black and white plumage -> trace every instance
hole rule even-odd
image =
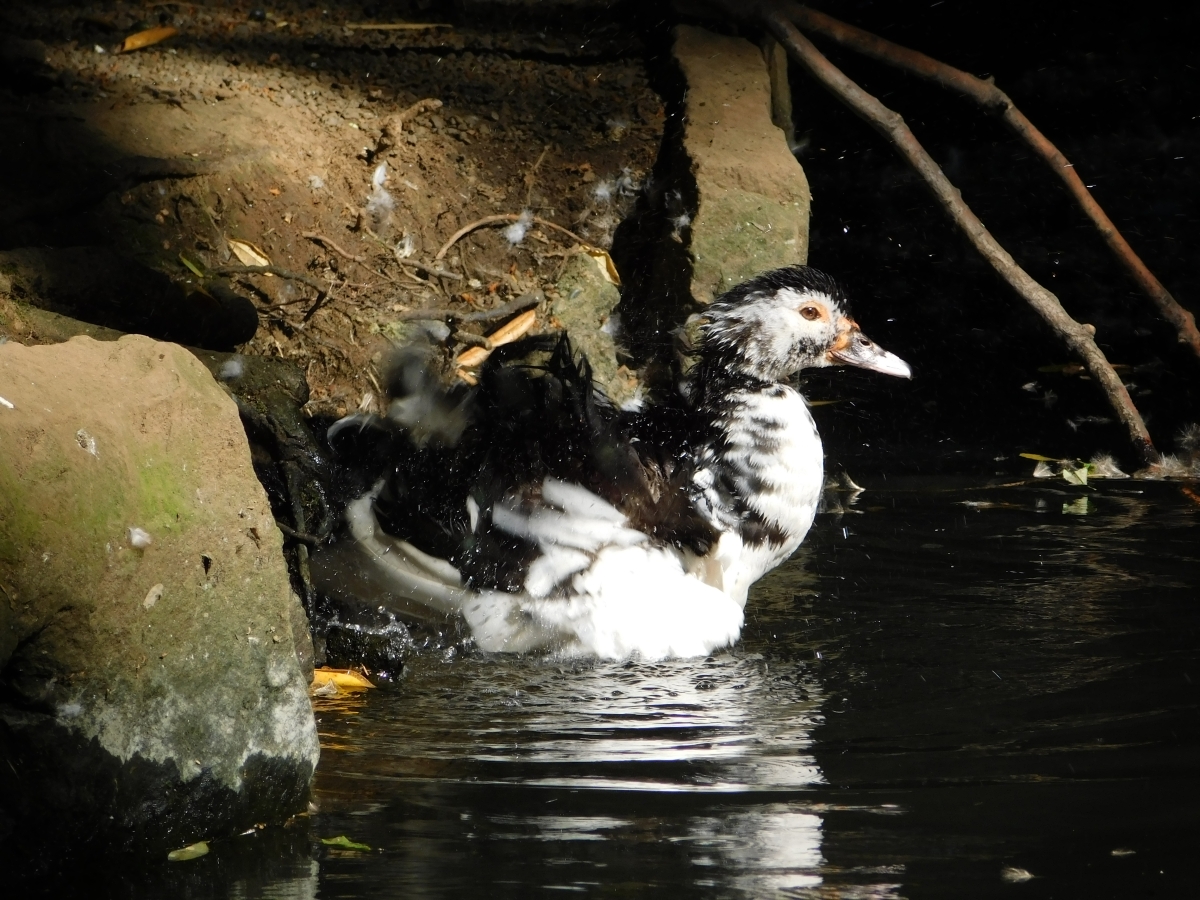
[[[738,639],[749,586],[796,550],[812,524],[823,486],[823,452],[814,422],[802,396],[787,383],[802,368],[849,364],[908,378],[908,365],[867,341],[849,315],[845,295],[833,279],[809,267],[788,267],[756,277],[731,290],[707,308],[693,366],[675,399],[636,413],[618,412],[592,384],[587,363],[575,359],[566,338],[558,339],[545,365],[535,369],[488,361],[476,386],[444,387],[419,348],[402,352],[389,380],[391,405],[385,417],[350,416],[330,428],[331,443],[380,477],[347,511],[347,536],[313,560],[318,584],[327,594],[347,591],[422,621],[462,616],[481,650],[522,652],[542,649],[617,658],[636,654],[646,658],[701,656]]]

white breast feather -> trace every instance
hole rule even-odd
[[[728,449],[723,455],[724,462],[733,469],[743,501],[771,525],[782,531],[788,537],[782,545],[748,546],[742,549],[735,564],[727,570],[725,589],[744,606],[749,586],[795,551],[813,523],[823,484],[823,451],[814,421],[802,396],[790,388],[781,386],[770,392],[746,392],[733,398],[736,404],[730,416],[727,435]],[[765,438],[773,442],[768,450],[763,444]]]

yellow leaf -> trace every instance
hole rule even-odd
[[[1040,462],[1057,462],[1060,460],[1038,454],[1030,453],[1020,453],[1019,457],[1029,459]]]
[[[173,27],[167,26],[145,30],[129,36],[125,39],[119,52],[125,53],[156,44],[177,34],[178,30]]]
[[[584,250],[595,262],[603,277],[610,283],[617,286],[621,286],[621,279],[613,261],[609,253],[601,249],[588,247]]]
[[[310,686],[310,690],[319,689],[331,683],[340,688],[351,690],[360,690],[376,687],[370,681],[360,674],[351,670],[338,670],[325,667],[314,670],[313,680]]]
[[[209,845],[205,841],[201,841],[170,852],[167,857],[169,861],[186,861],[198,858],[208,854],[209,850]]]
[[[228,239],[228,243],[233,253],[244,266],[269,266],[273,264],[263,251],[252,243],[235,239]]]

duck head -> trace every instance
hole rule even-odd
[[[912,377],[908,364],[869,341],[849,313],[847,299],[841,286],[831,277],[811,267],[793,266],[767,272],[745,282],[725,293],[705,311],[706,324],[702,328],[701,355],[728,370],[766,382],[785,381],[801,369],[837,365],[852,365],[903,378]]]

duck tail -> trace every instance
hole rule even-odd
[[[338,542],[317,552],[312,559],[311,568],[315,587],[326,595],[343,598],[349,597],[384,606],[402,618],[436,624],[462,612],[464,602],[472,593],[464,586],[461,574],[448,562],[423,552],[408,542],[394,537],[379,528],[373,505],[384,483],[380,482],[374,489],[351,503],[346,509],[346,521],[352,540]]]

